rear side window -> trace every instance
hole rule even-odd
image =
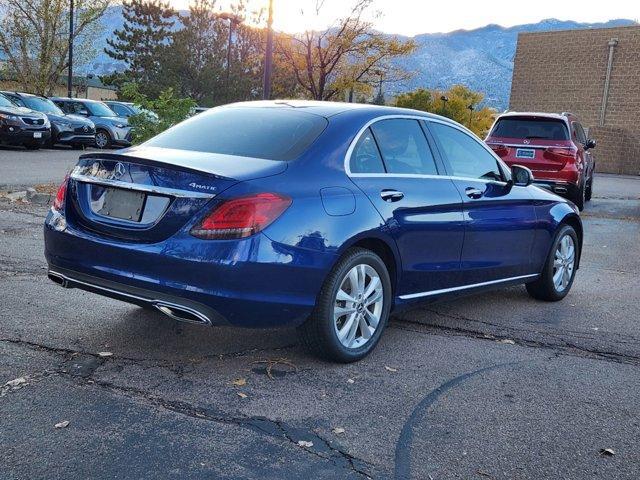
[[[128,116],[129,112],[127,108],[119,104],[107,104],[108,107],[112,110],[119,116],[123,117]]]
[[[147,146],[260,158],[272,160],[292,160],[302,154],[321,133],[327,125],[327,121],[324,117],[291,109],[271,108],[232,107],[211,109],[177,125],[146,142]]]
[[[438,175],[434,159],[421,126],[417,120],[407,119],[390,119],[377,122],[371,127],[384,161],[388,173]]]
[[[587,141],[587,137],[583,127],[582,126],[579,122],[574,122],[573,125],[575,130],[576,136],[578,140],[581,144],[585,145]]]
[[[385,173],[384,165],[374,138],[370,129],[367,129],[360,137],[350,157],[350,171],[353,173]]]
[[[465,177],[486,180],[503,180],[502,174],[497,161],[477,139],[455,128],[435,122],[430,122],[429,127],[437,141],[439,149],[449,164],[453,176]]]
[[[490,136],[523,139],[530,139],[553,140],[558,141],[569,140],[569,134],[566,125],[563,121],[549,118],[528,118],[506,117],[498,120]]]

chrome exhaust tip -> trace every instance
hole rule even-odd
[[[562,194],[566,194],[567,192],[567,188],[565,187],[554,187],[554,191],[557,193]]]
[[[47,276],[50,280],[64,288],[73,288],[65,277],[55,272],[49,271]]]
[[[174,304],[162,302],[156,302],[152,305],[163,314],[169,317],[179,321],[203,325],[211,326],[212,324],[211,320],[204,314],[192,308]]]

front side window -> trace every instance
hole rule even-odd
[[[371,130],[368,128],[360,137],[350,157],[350,171],[353,173],[384,173],[385,171],[382,159]]]
[[[108,104],[109,108],[111,108],[118,116],[125,117],[129,114],[127,108],[119,104]]]
[[[503,177],[497,161],[478,140],[458,129],[440,123],[430,122],[430,129],[435,137],[442,154],[448,162],[453,176],[502,181]]]
[[[417,120],[409,119],[391,119],[375,122],[371,127],[379,148],[388,173],[433,175],[438,175],[434,159],[421,126]]]

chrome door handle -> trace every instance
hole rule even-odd
[[[467,187],[465,190],[466,195],[470,198],[474,199],[478,199],[482,197],[484,193],[484,191],[473,187]]]
[[[383,189],[380,194],[382,199],[387,202],[393,202],[401,200],[404,196],[404,193],[396,190],[388,189]]]

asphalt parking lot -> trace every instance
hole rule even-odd
[[[357,364],[341,365],[319,362],[298,346],[294,330],[250,331],[179,324],[151,312],[77,290],[63,290],[46,279],[41,227],[47,207],[0,200],[0,389],[0,477],[8,479],[126,478],[309,479],[377,478],[402,479],[637,479],[640,475],[640,321],[637,308],[640,301],[640,178],[598,175],[593,200],[584,212],[585,238],[583,260],[572,291],[562,303],[550,304],[533,301],[521,286],[420,308],[394,317],[375,353]],[[12,152],[0,150],[0,187],[59,181],[79,154],[71,151]]]

